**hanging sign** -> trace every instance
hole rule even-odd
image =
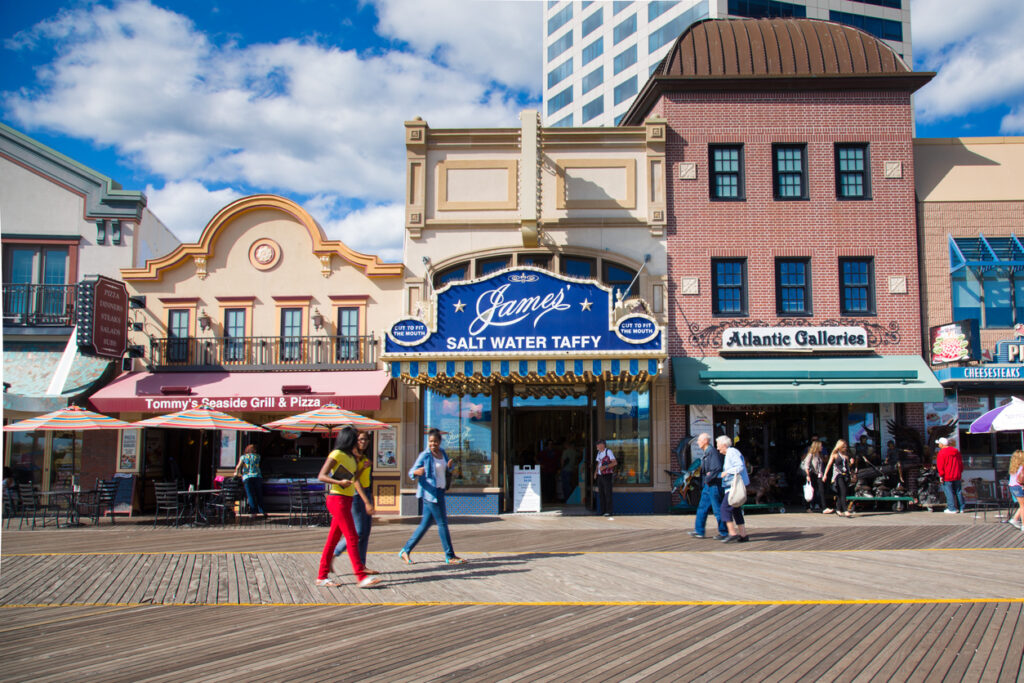
[[[86,355],[115,359],[121,358],[127,349],[128,297],[126,285],[122,282],[100,275],[95,279],[78,283],[76,308],[77,342],[80,352]]]
[[[384,352],[392,354],[431,354],[474,355],[497,353],[504,355],[549,355],[553,353],[592,354],[611,352],[663,351],[663,330],[652,317],[639,313],[631,313],[613,321],[614,305],[612,289],[595,282],[573,279],[536,268],[524,267],[502,271],[478,280],[451,284],[435,293],[435,318],[430,325],[416,318],[402,318],[387,330]]]

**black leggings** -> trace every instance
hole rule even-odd
[[[833,484],[836,494],[836,504],[835,509],[837,513],[842,513],[847,511],[847,499],[848,484],[847,475],[839,475],[835,480]]]
[[[600,474],[598,477],[598,488],[600,497],[601,511],[605,514],[613,514],[613,480],[614,474]]]

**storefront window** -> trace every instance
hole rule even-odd
[[[436,428],[442,431],[442,447],[455,462],[452,484],[456,486],[490,486],[492,481],[491,434],[492,425],[491,398],[485,395],[445,396],[426,389],[424,401],[424,423],[426,430]],[[422,448],[427,449],[427,434],[423,434]]]
[[[82,432],[54,432],[52,439],[52,458],[50,472],[50,489],[68,489],[72,487],[73,479],[77,480],[79,470],[82,448]]]
[[[9,458],[6,463],[11,469],[15,480],[19,483],[31,483],[37,486],[42,486],[45,455],[45,432],[11,432],[10,438]]]
[[[873,435],[878,433],[878,417],[875,405],[855,405],[851,404],[848,409],[847,430],[847,439],[850,449],[858,458],[865,457],[874,463],[879,462],[878,445],[873,440]]]
[[[648,391],[636,392],[606,392],[604,399],[604,412],[601,427],[598,431],[598,438],[605,438],[608,447],[615,453],[618,463],[616,470],[615,482],[621,484],[651,484],[651,432],[650,395]]]

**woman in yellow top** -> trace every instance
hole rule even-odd
[[[318,476],[318,480],[331,486],[326,498],[328,510],[332,519],[330,530],[322,554],[316,586],[341,586],[329,578],[333,556],[333,551],[342,535],[346,540],[349,557],[360,588],[370,588],[380,583],[380,578],[368,575],[358,553],[359,538],[356,532],[352,515],[353,496],[359,494],[365,495],[361,486],[355,486],[363,472],[353,452],[357,439],[357,433],[354,428],[347,426],[341,430],[336,438],[333,451],[327,456]]]

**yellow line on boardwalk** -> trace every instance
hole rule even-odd
[[[905,599],[791,600],[676,601],[538,601],[534,602],[518,601],[426,601],[422,602],[400,601],[360,602],[268,603],[164,603],[141,602],[137,603],[106,603],[20,604],[0,605],[0,609],[91,607],[322,607],[458,607],[481,606],[522,607],[678,607],[692,606],[697,607],[716,606],[720,607],[751,606],[823,606],[898,605],[969,604],[1004,604],[1024,603],[1024,598],[911,598]]]

